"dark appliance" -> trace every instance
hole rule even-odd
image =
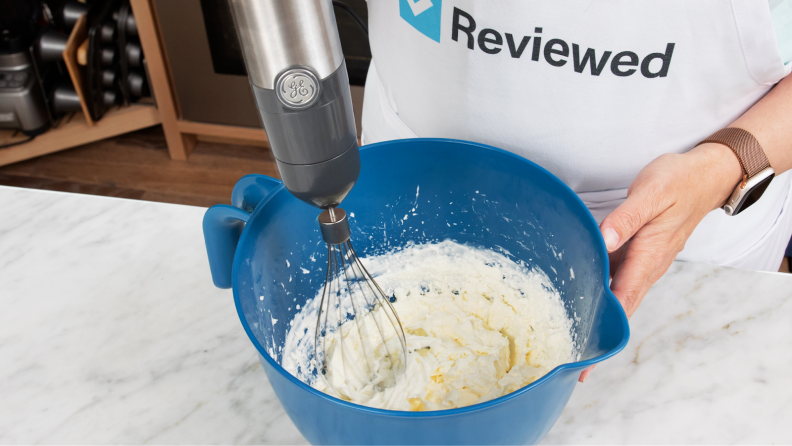
[[[46,130],[51,123],[44,94],[36,66],[33,45],[38,36],[42,12],[42,3],[34,1],[0,0],[0,128],[9,129],[17,129],[29,135],[36,135]]]

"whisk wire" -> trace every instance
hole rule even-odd
[[[367,279],[366,282],[370,287],[375,298],[379,297],[380,304],[384,303],[390,311],[385,312],[391,324],[398,329],[395,330],[400,342],[402,349],[406,351],[406,341],[400,320],[397,313],[392,305],[390,300],[378,284],[373,278],[362,263],[356,254],[350,240],[349,242],[348,240],[349,248],[353,253],[356,264],[361,271],[361,275]]]
[[[314,339],[314,358],[318,369],[324,374],[326,373],[324,365],[324,357],[320,356],[320,352],[325,352],[325,337],[327,326],[327,319],[330,297],[330,293],[332,293],[332,285],[329,280],[332,277],[333,261],[332,245],[328,245],[328,266],[325,281],[325,286],[323,289],[322,298],[320,302]]]
[[[365,302],[370,310],[369,314],[375,319],[375,324],[379,332],[380,336],[384,341],[384,346],[391,367],[399,369],[404,361],[398,361],[394,351],[392,351],[387,341],[389,336],[383,331],[384,324],[380,313],[384,313],[393,328],[394,333],[399,340],[402,350],[405,350],[406,344],[399,320],[388,298],[379,286],[373,279],[357,256],[350,241],[346,241],[347,249],[352,254],[351,258],[355,260],[350,263],[355,275],[363,279],[356,282]],[[370,294],[373,298],[373,302],[369,302],[365,297]],[[369,291],[368,295],[362,283],[360,282],[364,282]],[[395,316],[395,322],[391,313]],[[383,310],[377,311],[378,307]]]
[[[355,297],[356,296],[352,289],[357,281],[356,278],[350,278],[349,273],[350,273],[348,252],[345,248],[348,241],[339,246],[342,269],[350,300],[354,313],[353,320],[357,328],[361,346],[368,373],[367,379],[372,380],[374,373],[374,369],[370,361],[374,356],[374,351],[371,350],[371,346],[364,340],[369,339],[369,333],[365,326],[365,317],[368,315],[362,311],[364,309],[359,309]]]
[[[361,262],[349,239],[350,233],[349,224],[344,211],[339,208],[326,210],[318,217],[323,238],[328,244],[328,267],[314,335],[314,353],[317,369],[321,371],[325,382],[343,397],[351,396],[351,392],[362,392],[370,394],[395,383],[396,373],[404,369],[406,358],[406,342],[401,323],[391,302]]]

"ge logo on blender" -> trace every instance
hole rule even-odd
[[[309,70],[298,68],[285,71],[279,78],[277,84],[277,93],[278,97],[283,104],[290,108],[304,108],[310,106],[318,96],[318,88],[319,84],[314,74]]]

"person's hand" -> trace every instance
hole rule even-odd
[[[684,154],[666,154],[659,157],[643,168],[628,189],[627,199],[602,221],[600,228],[609,253],[612,278],[611,289],[623,306],[628,318],[635,312],[648,290],[667,270],[679,252],[683,249],[688,238],[707,213],[722,206],[742,178],[742,169],[737,158],[729,148],[720,144],[703,144]],[[581,373],[579,381],[584,383],[593,366]]]

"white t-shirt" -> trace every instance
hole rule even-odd
[[[792,0],[769,0],[772,21],[777,43],[782,61],[786,64],[792,63]]]
[[[397,0],[368,2],[372,61],[367,81],[363,115],[363,143],[410,137],[443,137],[481,142],[514,152],[545,167],[569,185],[581,198],[599,221],[625,199],[628,186],[643,167],[662,153],[684,153],[711,133],[730,124],[766,94],[792,68],[784,63],[772,23],[785,20],[782,13],[790,0],[775,4],[773,16],[767,3],[750,0],[690,0],[582,2],[574,0],[506,0],[498,2],[475,0]],[[717,210],[708,215],[690,238],[680,259],[762,270],[776,270],[792,229],[789,195],[792,173],[777,177],[758,203],[734,218]]]

